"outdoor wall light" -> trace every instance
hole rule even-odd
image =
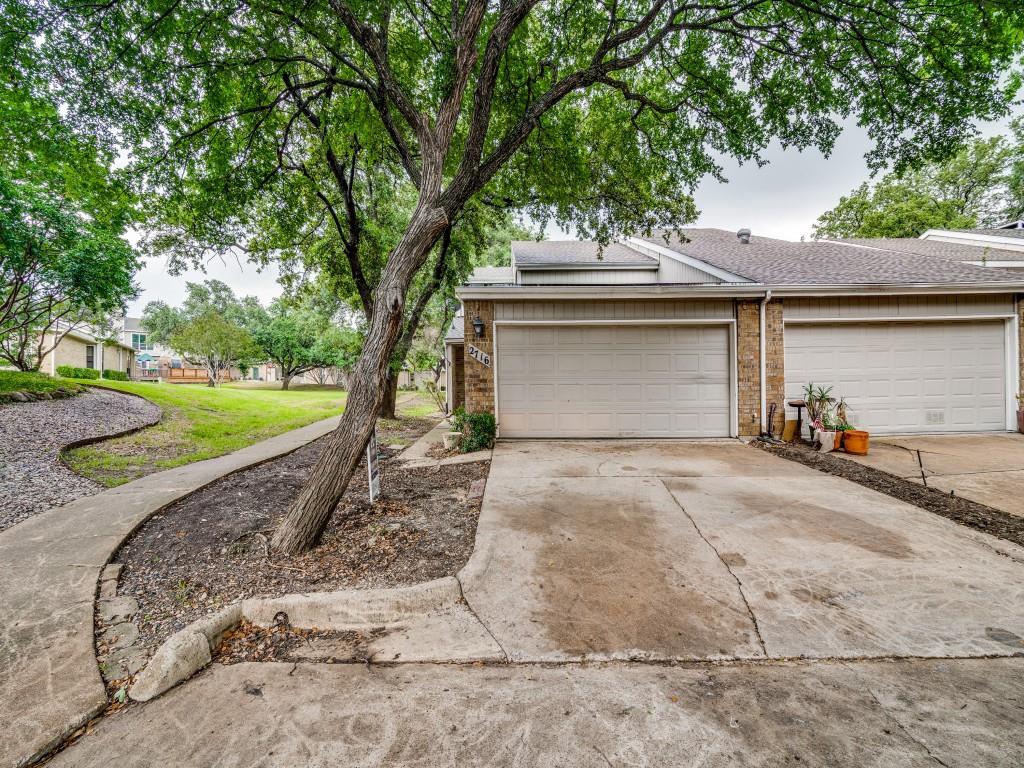
[[[472,322],[476,338],[483,338],[484,334],[485,325],[481,318],[477,315]]]

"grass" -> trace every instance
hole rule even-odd
[[[132,435],[69,451],[64,458],[75,471],[108,487],[113,487],[154,472],[221,455],[343,411],[347,393],[335,388],[297,388],[286,392],[276,389],[223,386],[215,389],[200,385],[179,385],[138,382],[105,381],[94,385],[140,395],[161,407],[163,416],[159,424]]]
[[[40,372],[26,372],[7,370],[0,370],[0,393],[19,391],[37,394],[48,393],[60,388],[79,390],[80,386],[69,380],[56,377],[52,377]]]

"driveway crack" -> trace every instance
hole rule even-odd
[[[726,570],[737,584],[737,589],[752,623],[759,646],[764,656],[768,657],[766,646],[760,630],[758,621],[746,596],[741,579],[736,574],[726,560],[722,558],[721,554],[717,548],[702,532],[694,519],[678,500],[662,479],[661,482],[669,496],[689,521],[699,536],[715,554]]]
[[[938,765],[944,768],[949,768],[948,764],[932,753],[928,746],[920,739],[914,736],[904,725],[882,702],[871,688],[869,684],[865,684],[865,690],[882,712],[909,740],[918,745],[931,760]],[[849,664],[843,663],[844,667],[849,668]]]
[[[484,629],[496,644],[504,658],[505,663],[509,663],[510,659],[509,655],[501,643],[487,624],[482,620],[473,607],[465,593],[461,580],[457,574],[454,577],[459,586],[461,598],[469,611],[478,622]]]

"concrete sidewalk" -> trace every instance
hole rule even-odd
[[[872,437],[868,456],[856,456],[839,452],[831,455],[878,469],[914,482],[923,484],[1019,516],[1024,515],[1024,435],[1013,433],[998,433],[980,434],[957,434]]]
[[[86,497],[43,513],[0,533],[0,702],[0,768],[23,765],[53,746],[107,705],[106,695],[94,654],[94,603],[100,571],[131,532],[154,512],[225,475],[290,452],[335,429],[340,417],[334,416],[224,456],[153,474],[97,495]]]
[[[357,664],[219,664],[155,701],[100,721],[93,732],[53,759],[60,768],[263,766],[359,766],[363,768],[422,768],[426,766],[510,766],[716,768],[811,766],[818,768],[999,768],[1024,764],[1024,659],[936,661],[697,664],[677,667],[636,664],[489,667],[409,664],[386,667]]]

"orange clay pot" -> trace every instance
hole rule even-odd
[[[845,451],[855,455],[867,455],[869,450],[869,433],[861,430],[847,430],[845,433],[843,443]]]

